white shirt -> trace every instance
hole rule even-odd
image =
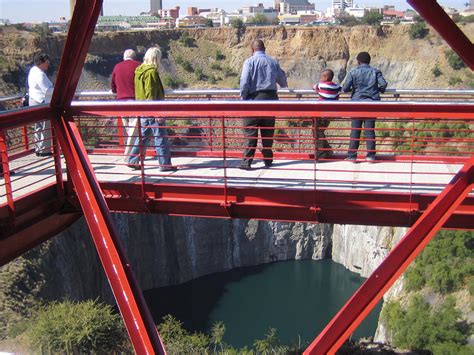
[[[54,84],[50,81],[45,72],[36,66],[34,66],[30,69],[28,77],[29,97],[35,101],[39,103],[45,102],[49,103],[51,96],[53,85]]]

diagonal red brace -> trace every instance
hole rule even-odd
[[[395,282],[443,225],[464,199],[472,190],[474,186],[474,154],[438,197],[434,201],[408,232],[405,236],[337,314],[305,351],[304,354],[334,354],[349,336],[359,325],[381,299],[385,293]]]
[[[443,38],[449,45],[463,60],[473,71],[474,69],[474,45],[469,39],[446,13],[436,0],[406,0]]]

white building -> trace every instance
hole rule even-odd
[[[332,7],[336,13],[336,10],[344,11],[347,8],[352,8],[354,4],[353,5],[353,0],[334,0],[332,1],[333,5]]]
[[[295,14],[299,11],[304,11],[315,10],[315,5],[307,0],[274,0],[274,9],[281,14]]]
[[[348,14],[357,18],[362,18],[368,11],[368,9],[366,8],[361,8],[356,5],[354,7],[346,8],[345,11]]]

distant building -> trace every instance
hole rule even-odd
[[[175,19],[179,18],[180,7],[178,6],[174,7],[176,8],[170,9],[164,9],[158,10],[157,15],[162,18],[173,18]]]
[[[162,10],[162,0],[150,0],[150,13],[153,14],[157,14],[159,10]]]
[[[345,9],[345,11],[348,15],[353,16],[357,18],[361,18],[364,17],[368,10],[365,8],[361,8],[356,5],[356,6],[348,8]]]
[[[168,28],[168,21],[157,16],[104,16],[99,19],[96,28],[100,31],[112,31],[134,29],[152,28],[163,27]],[[174,22],[176,19],[169,18]]]
[[[10,25],[10,20],[8,19],[0,19],[0,26],[3,26]]]
[[[206,26],[207,20],[205,17],[199,15],[196,15],[192,16],[187,16],[183,18],[177,20],[177,25],[175,25],[179,28],[201,28]]]
[[[334,11],[337,12],[337,10],[342,11],[343,11],[347,8],[352,8],[354,4],[353,5],[353,0],[333,0],[332,2],[332,6]]]
[[[295,14],[299,11],[315,10],[315,5],[307,0],[274,0],[274,9],[281,14]]]

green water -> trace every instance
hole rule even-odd
[[[235,347],[252,346],[254,339],[263,338],[269,327],[277,328],[279,340],[286,344],[298,343],[299,335],[303,344],[312,341],[315,337],[362,283],[365,279],[329,260],[317,261],[306,260],[281,262],[254,267],[243,268],[211,275],[194,280],[178,286],[156,289],[145,292],[145,296],[157,324],[165,314],[172,314],[183,322],[186,330],[208,332],[213,322],[224,321],[226,328],[224,341]],[[374,336],[381,307],[380,303],[355,332],[355,338]]]

